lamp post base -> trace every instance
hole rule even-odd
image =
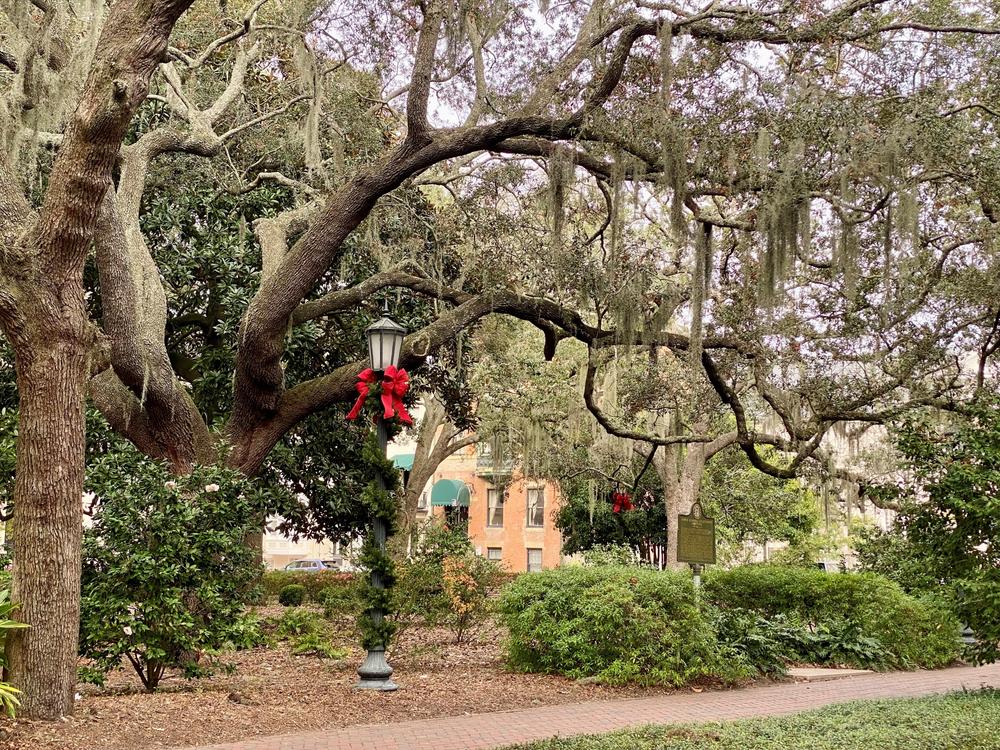
[[[393,670],[386,661],[384,649],[379,648],[369,650],[365,660],[357,671],[360,678],[359,682],[354,685],[355,689],[364,690],[375,690],[385,692],[390,692],[398,689],[398,685],[391,680]]]

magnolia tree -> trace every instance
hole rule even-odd
[[[9,670],[29,716],[54,717],[71,711],[76,659],[86,398],[118,433],[180,475],[223,454],[229,468],[255,475],[285,436],[322,409],[351,400],[362,361],[341,361],[322,347],[308,375],[286,367],[302,332],[344,317],[390,287],[436,301],[404,346],[401,364],[410,369],[491,313],[520,317],[544,331],[546,353],[569,337],[588,347],[587,376],[622,347],[670,351],[697,367],[734,417],[738,443],[754,464],[781,475],[806,459],[831,421],[875,415],[898,395],[937,404],[959,372],[948,355],[983,345],[997,298],[990,254],[998,175],[990,128],[994,19],[962,3],[922,6],[900,0],[745,5],[603,1],[591,3],[337,2],[272,9],[267,2],[192,5],[192,0],[29,0],[0,6],[0,323],[14,353],[20,408],[15,486],[15,599],[30,628],[9,643]],[[231,396],[221,409],[198,402],[180,378],[190,351],[167,347],[185,321],[160,272],[192,249],[166,241],[151,245],[140,223],[159,192],[204,186],[186,178],[210,162],[219,193],[280,188],[282,197],[253,224],[260,262],[223,301],[237,318],[213,324],[211,294],[199,312],[206,334],[235,353],[216,380],[232,373]],[[438,227],[433,210],[408,215],[414,241],[386,247],[385,207],[418,190],[449,198],[454,245],[426,258]],[[750,385],[780,420],[789,465],[771,466],[758,454],[745,403]],[[716,438],[691,421],[653,444],[707,444]],[[545,225],[517,228],[531,194],[548,209]],[[375,244],[383,264],[360,277],[352,259]],[[193,222],[198,232],[243,234],[245,216],[215,225]]]

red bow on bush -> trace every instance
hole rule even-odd
[[[405,369],[391,366],[385,370],[381,386],[381,400],[384,407],[384,419],[391,419],[398,415],[401,421],[408,425],[414,424],[402,401],[402,397],[408,392],[408,374]],[[359,373],[358,380],[355,387],[359,395],[351,410],[347,415],[347,420],[354,420],[359,416],[369,394],[378,381],[375,371],[369,367]]]
[[[633,510],[634,506],[628,493],[616,490],[612,493],[613,505],[613,512],[617,514],[623,511]]]

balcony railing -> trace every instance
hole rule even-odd
[[[513,458],[504,456],[496,457],[488,445],[480,445],[477,451],[476,464],[476,474],[480,476],[509,476],[513,473],[514,463]]]

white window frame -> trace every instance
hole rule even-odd
[[[506,499],[502,490],[498,488],[487,488],[487,511],[486,524],[487,528],[504,528],[504,511]],[[494,511],[499,510],[499,523],[493,523],[494,517]],[[492,504],[493,498],[496,498],[496,503]]]
[[[527,572],[540,572],[544,569],[543,554],[543,548],[526,548],[526,568]],[[538,565],[537,569],[533,569],[531,564],[532,552],[538,552]]]
[[[502,547],[487,547],[486,552],[486,559],[493,561],[502,561],[503,556],[503,552]],[[492,554],[496,551],[497,556],[493,558]]]
[[[527,528],[544,528],[545,524],[545,486],[538,486],[536,487],[528,487],[526,490],[526,513],[525,524]],[[532,493],[539,493],[541,498],[541,516],[540,523],[532,523],[532,502],[531,504]]]

